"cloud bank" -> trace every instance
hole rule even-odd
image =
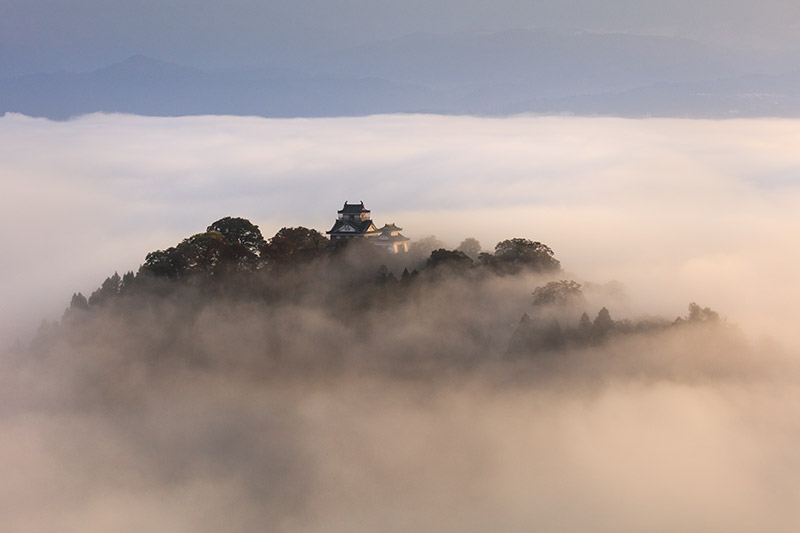
[[[794,302],[800,286],[794,273],[800,254],[793,245],[800,230],[796,120],[699,121],[552,117],[487,118],[418,116],[280,120],[224,117],[160,118],[94,115],[61,124],[10,114],[0,119],[0,221],[6,229],[6,260],[0,267],[0,298],[6,302],[2,334],[9,342],[29,331],[40,317],[57,318],[73,291],[91,292],[107,274],[137,268],[148,251],[167,247],[226,215],[249,217],[268,236],[286,225],[304,225],[326,231],[344,200],[365,202],[379,222],[397,222],[412,239],[434,234],[452,246],[472,235],[488,249],[504,237],[521,236],[548,243],[566,268],[584,280],[602,283],[617,279],[625,284],[631,311],[681,315],[690,299],[713,307],[756,334],[778,335],[791,340],[798,317]]]
[[[4,339],[12,340],[44,314],[56,319],[73,291],[91,292],[110,272],[136,268],[148,251],[169,246],[226,215],[248,217],[269,236],[283,225],[308,225],[325,231],[344,200],[364,200],[379,222],[397,222],[412,239],[434,234],[452,245],[471,235],[488,247],[507,236],[529,237],[549,244],[572,278],[594,282],[593,297],[613,300],[615,318],[643,313],[685,314],[689,299],[720,310],[748,334],[751,344],[724,343],[704,330],[626,338],[564,359],[549,373],[519,360],[451,373],[446,359],[425,376],[371,371],[362,363],[388,353],[403,361],[480,350],[481,326],[491,325],[487,346],[502,350],[509,335],[502,323],[528,308],[536,278],[498,278],[470,288],[452,282],[372,318],[377,324],[397,323],[387,350],[380,335],[362,336],[312,304],[282,308],[208,306],[177,332],[182,347],[222,357],[229,365],[149,367],[136,347],[175,333],[167,316],[137,307],[145,327],[129,342],[108,342],[117,330],[100,321],[78,351],[63,350],[47,360],[0,358],[0,456],[7,467],[0,485],[0,527],[7,530],[115,531],[373,531],[532,531],[794,531],[800,522],[798,446],[796,333],[798,198],[796,121],[693,121],[520,117],[508,119],[409,116],[300,120],[212,117],[169,119],[95,115],[60,124],[10,114],[0,119],[0,221],[6,230],[0,290]],[[312,367],[343,345],[357,354],[351,371],[287,375],[259,365],[267,345]],[[758,339],[766,333],[785,348]],[[119,326],[127,316],[109,315]]]

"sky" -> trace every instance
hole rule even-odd
[[[4,0],[0,6],[0,77],[43,71],[90,70],[139,54],[199,67],[231,67],[297,64],[320,53],[415,33],[493,32],[514,28],[537,28],[644,33],[685,37],[757,51],[791,46],[797,41],[800,6],[789,0],[742,1],[678,0],[668,3],[649,0],[588,0],[546,1],[500,0],[492,3],[476,0],[409,0],[405,2],[365,0],[321,0],[275,1],[237,0],[229,2],[177,0],[159,2],[147,0],[77,0],[66,2],[55,0]]]
[[[0,317],[4,338],[25,337],[43,318],[58,319],[73,292],[92,293],[109,274],[137,269],[149,251],[168,248],[226,215],[249,218],[269,237],[283,226],[305,226],[327,231],[344,201],[364,201],[378,223],[395,222],[414,240],[433,234],[453,248],[465,237],[476,237],[487,251],[504,238],[525,237],[550,245],[569,277],[595,283],[622,282],[630,303],[620,314],[683,315],[690,300],[709,306],[747,328],[754,339],[764,334],[795,343],[798,249],[800,190],[796,178],[800,166],[798,122],[790,120],[739,120],[725,121],[543,117],[486,118],[415,115],[322,119],[267,119],[251,117],[152,118],[118,115],[92,115],[60,123],[9,113],[0,119],[0,223],[6,228],[5,255],[14,259],[0,265],[0,299],[8,303]]]

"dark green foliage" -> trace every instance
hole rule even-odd
[[[184,276],[201,275],[212,276],[222,271],[223,260],[233,260],[233,255],[225,253],[231,246],[220,232],[208,231],[188,238],[178,245],[177,250],[182,254],[184,262]]]
[[[120,286],[120,293],[124,293],[132,289],[135,283],[135,274],[131,271],[129,271],[123,275]]]
[[[177,280],[217,277],[238,272],[251,271],[256,269],[259,260],[258,251],[264,244],[264,240],[257,226],[242,218],[226,217],[215,222],[207,228],[206,232],[197,234],[185,239],[175,247],[148,253],[140,270],[153,277]]]
[[[73,294],[68,308],[64,312],[62,316],[61,324],[74,324],[80,322],[88,313],[90,309],[89,300],[79,292]]]
[[[566,343],[564,332],[558,320],[552,319],[544,329],[540,337],[539,336],[540,348],[551,351],[560,350]]]
[[[413,281],[419,276],[419,272],[415,269],[409,273],[408,268],[404,268],[400,278],[400,282],[404,284],[409,284]]]
[[[242,218],[225,217],[208,226],[206,234],[218,234],[222,236],[226,245],[220,248],[218,261],[227,272],[235,271],[236,272],[254,270],[258,267],[259,251],[264,246],[265,241],[258,227],[247,220]]]
[[[689,316],[681,317],[672,322],[658,318],[647,318],[639,320],[627,320],[615,321],[607,308],[603,307],[592,322],[586,312],[582,313],[575,327],[562,328],[558,321],[534,320],[526,314],[522,317],[513,334],[507,353],[514,356],[539,354],[570,347],[578,347],[602,344],[615,337],[667,330],[668,328],[692,325],[715,326],[725,324],[716,312],[692,302],[689,306]]]
[[[222,235],[226,242],[233,247],[241,250],[236,250],[243,255],[247,254],[255,260],[261,247],[265,244],[265,240],[262,235],[257,225],[252,224],[249,220],[243,218],[233,217],[225,217],[211,224],[206,230],[208,232],[216,232]]]
[[[576,340],[581,343],[588,342],[592,335],[593,328],[592,327],[592,323],[587,313],[585,311],[581,316],[575,334]]]
[[[163,251],[156,251],[148,254],[141,268],[156,277],[174,280],[180,280],[190,278],[219,276],[234,272],[251,270],[255,268],[257,257],[244,247],[236,243],[231,243],[219,231],[209,231],[204,233],[197,234],[184,240],[176,246]]]
[[[263,262],[267,264],[282,265],[309,261],[319,257],[329,244],[329,239],[316,230],[303,227],[285,227],[280,230],[266,243],[261,247],[261,257]]]
[[[581,289],[581,284],[570,280],[548,282],[545,286],[535,288],[533,294],[534,298],[533,303],[534,306],[563,305],[575,305],[584,303],[584,298]]]
[[[231,257],[223,252],[230,246],[220,232],[212,231],[195,235],[184,240],[176,246],[163,251],[159,250],[148,254],[141,269],[146,270],[155,277],[173,280],[180,280],[198,275],[208,277],[213,276],[224,257]]]
[[[428,268],[435,268],[445,266],[457,271],[463,271],[469,268],[473,265],[473,261],[464,253],[460,251],[452,251],[441,248],[432,252],[426,263]]]
[[[86,298],[79,292],[78,293],[74,293],[71,299],[69,310],[87,311],[89,308],[89,304]]]
[[[560,270],[560,262],[554,258],[554,253],[549,247],[539,242],[521,238],[515,238],[499,242],[496,246],[494,256],[481,254],[480,258],[483,263],[493,266],[498,272],[513,274],[523,270],[529,270],[542,273],[555,272]]]
[[[98,289],[91,294],[88,300],[88,305],[101,305],[106,301],[115,297],[119,294],[121,287],[121,278],[116,271],[111,277],[107,278]]]
[[[379,284],[392,284],[398,281],[395,275],[390,271],[386,265],[381,265],[378,270],[376,277],[376,282]]]
[[[615,323],[611,317],[607,308],[603,307],[599,312],[592,325],[595,335],[602,337],[615,328]]]
[[[320,313],[337,323],[330,331],[340,331],[359,339],[385,335],[387,331],[404,331],[392,339],[394,351],[419,351],[417,341],[433,347],[441,333],[452,329],[458,332],[464,349],[494,345],[508,346],[508,354],[518,357],[568,353],[572,349],[612,342],[627,335],[670,328],[672,323],[652,319],[614,321],[604,306],[592,322],[586,312],[581,283],[569,280],[551,281],[534,289],[531,315],[524,314],[512,332],[506,329],[509,319],[498,315],[498,302],[487,306],[473,294],[486,294],[498,276],[531,271],[549,274],[561,268],[549,246],[522,238],[498,242],[495,254],[481,253],[477,264],[462,250],[433,249],[418,271],[411,256],[389,254],[366,239],[343,239],[338,247],[329,247],[329,240],[316,230],[300,227],[284,227],[266,242],[256,227],[245,220],[227,217],[209,226],[208,231],[191,236],[174,247],[149,253],[138,273],[112,274],[88,299],[79,293],[74,294],[60,325],[43,327],[38,344],[40,349],[63,331],[76,331],[77,343],[115,334],[101,326],[105,320],[118,320],[121,328],[141,327],[141,335],[126,336],[143,354],[172,354],[172,343],[181,343],[183,358],[207,353],[202,335],[203,307],[227,305],[237,309],[252,304],[262,315],[248,332],[272,331],[273,338],[285,322],[284,310]],[[420,311],[429,312],[432,308],[443,326],[426,340],[415,337],[431,333],[405,324]],[[720,322],[718,313],[691,302],[688,315],[674,324],[714,324]],[[498,325],[493,332],[483,331],[477,318],[495,320]],[[446,319],[466,310],[469,314],[470,326]],[[163,338],[147,338],[153,322],[157,322]],[[237,336],[222,341],[217,351],[225,352]],[[282,347],[270,345],[267,335],[263,351],[280,352]],[[337,353],[335,347],[325,345],[323,352]],[[302,337],[306,332],[300,329],[290,334]],[[313,323],[328,320],[315,315]]]
[[[182,256],[175,247],[171,247],[165,250],[159,250],[148,253],[143,264],[140,269],[139,275],[149,275],[158,278],[166,278],[172,280],[177,280],[181,278],[185,268],[184,264],[185,262]]]
[[[478,254],[477,262],[481,265],[484,266],[491,266],[494,261],[494,255],[488,252],[482,252]]]

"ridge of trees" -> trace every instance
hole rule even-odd
[[[692,324],[727,325],[726,321],[716,312],[707,307],[704,308],[694,302],[689,303],[687,316],[677,318],[672,321],[652,318],[641,320],[614,320],[608,308],[602,307],[592,321],[586,311],[582,311],[579,318],[575,321],[576,312],[585,308],[586,302],[579,283],[572,280],[551,281],[543,286],[537,287],[533,292],[532,310],[533,318],[527,312],[521,317],[513,333],[506,355],[511,356],[531,355],[557,351],[569,347],[578,347],[600,344],[615,336],[649,332]]]
[[[324,258],[335,258],[346,249],[361,246],[360,240],[341,240],[333,247],[328,238],[316,230],[303,227],[283,227],[270,239],[264,239],[258,226],[243,218],[225,217],[209,225],[204,232],[187,237],[174,246],[148,253],[137,272],[130,271],[121,276],[115,272],[87,299],[80,293],[74,294],[69,309],[82,310],[97,306],[136,287],[157,280],[199,284],[260,271],[276,274],[305,266]],[[444,270],[460,273],[477,269],[501,275],[517,273],[526,270],[543,273],[560,271],[560,263],[554,256],[552,249],[542,243],[520,238],[505,240],[497,244],[494,253],[481,252],[480,244],[475,238],[467,238],[454,250],[447,250],[437,238],[430,236],[421,240],[416,248],[411,248],[418,253],[427,246],[436,246],[416,266],[414,253],[393,257],[374,246],[362,246],[361,254],[396,263],[400,260],[407,259],[401,280],[407,281],[415,277],[414,272]],[[387,271],[378,275],[384,281],[401,281]]]
[[[283,302],[294,304],[312,279],[324,294],[313,296],[317,304],[351,317],[377,307],[383,308],[414,299],[414,290],[449,280],[476,281],[491,276],[516,275],[525,272],[554,276],[563,271],[552,249],[543,243],[521,238],[506,239],[496,244],[493,253],[483,252],[477,240],[468,237],[454,250],[447,249],[433,236],[421,239],[410,253],[393,255],[361,239],[341,240],[334,245],[317,230],[301,227],[284,227],[269,239],[264,238],[257,226],[242,218],[226,217],[209,225],[205,231],[184,239],[173,247],[148,253],[138,270],[110,276],[87,298],[80,293],[73,294],[61,324],[69,327],[98,310],[111,306],[125,312],[125,302],[147,302],[147,298],[189,293],[180,289],[194,290],[196,307],[209,304],[216,296],[256,299],[271,304]],[[615,320],[607,308],[603,306],[592,320],[586,310],[588,305],[580,283],[572,280],[553,280],[532,291],[531,309],[517,323],[507,346],[506,355],[516,357],[552,352],[566,348],[596,345],[615,337],[699,323],[714,324],[724,323],[717,312],[692,302],[686,316],[675,319]],[[327,285],[318,283],[322,277],[328,281]],[[53,327],[42,328],[52,334]]]

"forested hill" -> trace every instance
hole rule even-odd
[[[455,250],[446,249],[432,236],[414,242],[408,254],[389,254],[365,240],[355,239],[334,246],[318,231],[302,227],[284,228],[266,240],[257,226],[244,219],[227,217],[172,247],[148,253],[138,271],[108,277],[88,298],[76,292],[59,324],[45,324],[30,348],[34,355],[45,358],[81,358],[83,367],[144,365],[149,368],[171,366],[236,370],[263,376],[294,372],[313,373],[355,368],[416,374],[471,368],[482,363],[512,365],[530,362],[552,369],[554,362],[579,361],[620,343],[683,343],[690,352],[702,337],[707,358],[744,342],[713,310],[691,303],[688,316],[672,320],[657,318],[615,321],[597,286],[564,279],[559,261],[547,245],[519,237],[498,242],[493,252],[483,252],[478,241],[468,238]],[[671,368],[666,359],[649,357],[641,363],[660,371]],[[612,353],[607,358],[608,368],[631,369]],[[712,365],[704,371],[727,373],[725,364]]]

